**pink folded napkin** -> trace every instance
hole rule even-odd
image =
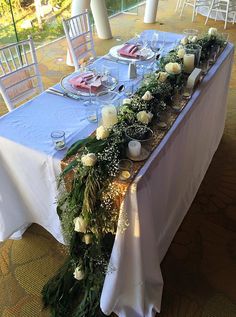
[[[121,56],[133,58],[139,58],[140,54],[138,52],[139,49],[137,45],[131,44],[125,44],[122,48],[118,50],[118,52]]]
[[[72,86],[78,89],[87,90],[89,90],[91,86],[91,92],[96,92],[101,86],[102,85],[100,76],[96,76],[91,72],[87,72],[89,73],[84,73],[77,76],[69,80],[70,84],[72,84]]]

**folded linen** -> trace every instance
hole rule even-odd
[[[131,44],[125,44],[123,47],[118,50],[119,55],[126,57],[135,58],[137,58],[138,59],[140,55],[138,52],[139,51],[139,47],[137,45]]]
[[[86,72],[88,73],[83,73],[69,80],[70,84],[72,84],[73,87],[77,89],[80,89],[89,91],[91,87],[91,92],[95,93],[102,85],[101,78],[101,76],[95,76],[94,73],[90,72]]]

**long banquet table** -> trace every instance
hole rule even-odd
[[[128,190],[121,206],[119,223],[109,267],[113,269],[106,276],[101,299],[101,307],[104,313],[108,315],[113,311],[120,317],[150,317],[160,312],[163,283],[160,264],[175,234],[194,198],[223,134],[226,111],[228,88],[233,58],[233,46],[229,44],[199,86],[188,103],[157,148],[153,152],[135,178]],[[56,152],[51,142],[50,131],[65,130],[68,147],[77,140],[86,137],[96,128],[96,124],[89,123],[86,119],[86,109],[82,102],[44,93],[1,118],[0,119],[0,241],[10,238],[19,238],[30,223],[36,223],[44,227],[60,242],[64,243],[59,219],[56,212],[56,203],[57,191],[56,178],[61,170],[61,161],[65,155],[66,150]],[[170,44],[176,42],[181,36],[173,34],[167,34]],[[118,64],[120,73],[127,74],[128,65]],[[129,220],[127,230],[122,230],[122,222]],[[102,59],[100,65],[110,61]],[[145,33],[151,36],[152,30]]]

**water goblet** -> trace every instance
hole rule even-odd
[[[159,34],[156,32],[154,32],[151,39],[151,43],[150,47],[152,51],[156,54],[159,50],[160,48],[158,47],[159,39]]]
[[[91,122],[97,122],[98,120],[98,113],[96,100],[93,98],[96,97],[92,95],[92,82],[90,82],[88,86],[88,94],[89,92],[88,100],[84,102],[84,104],[86,107],[86,116],[88,121]]]

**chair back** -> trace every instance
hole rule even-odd
[[[17,104],[31,97],[37,93],[43,91],[43,86],[40,74],[38,69],[38,65],[34,46],[33,41],[31,37],[28,38],[30,39],[21,41],[17,43],[11,44],[4,47],[0,48],[0,93],[1,93],[9,111],[13,110]]]
[[[89,56],[96,57],[96,53],[94,49],[94,44],[88,10],[84,12],[68,19],[63,19],[63,26],[65,33],[68,45],[69,50],[73,63],[75,67],[75,71],[79,69],[79,61]]]

